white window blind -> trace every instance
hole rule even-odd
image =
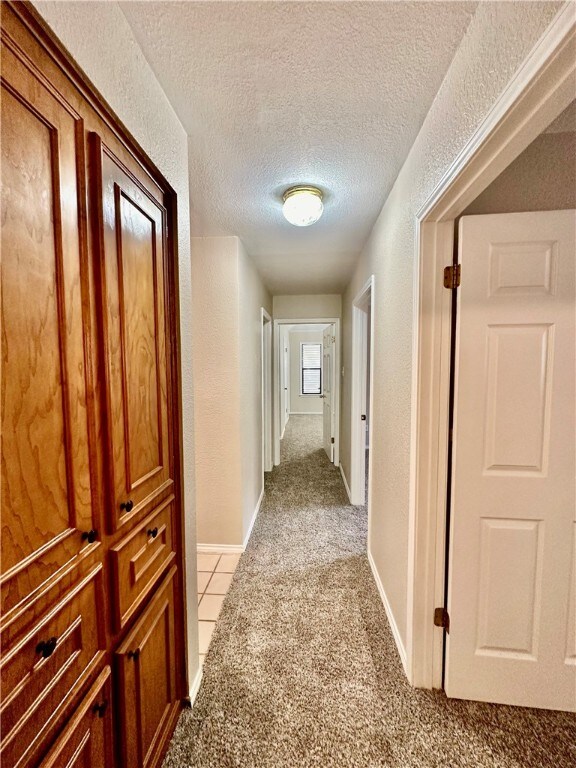
[[[322,353],[322,345],[318,343],[301,343],[301,395],[317,395],[321,394]]]

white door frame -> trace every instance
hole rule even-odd
[[[261,325],[262,329],[261,344],[261,358],[262,368],[261,372],[262,410],[261,420],[262,424],[262,480],[264,488],[264,473],[272,471],[273,467],[272,456],[272,438],[273,434],[272,413],[272,318],[265,309],[261,307]]]
[[[354,506],[367,504],[369,527],[370,523],[371,460],[372,452],[369,453],[369,462],[368,477],[369,485],[367,495],[365,491],[366,478],[365,455],[366,439],[364,423],[361,419],[367,381],[367,373],[369,373],[369,390],[370,398],[368,412],[373,414],[374,311],[370,311],[370,359],[371,363],[369,372],[367,368],[368,316],[366,307],[369,302],[374,306],[374,287],[375,279],[373,274],[354,299],[352,303],[352,351],[351,434],[350,501]],[[372,417],[368,421],[369,445],[372,446]]]
[[[442,282],[443,268],[452,262],[454,219],[573,101],[576,70],[576,27],[573,3],[565,3],[549,27],[417,215],[416,266],[414,272],[414,295],[411,462],[410,477],[407,649],[407,672],[410,682],[417,687],[440,688],[442,684],[443,630],[433,626],[434,607],[444,606],[446,499],[450,349],[450,291],[444,289]]]
[[[304,318],[274,319],[273,323],[274,327],[274,444],[274,465],[280,465],[280,440],[281,434],[280,389],[282,385],[280,373],[280,326],[286,325],[315,324],[323,325],[334,324],[335,328],[335,361],[334,366],[336,373],[334,380],[334,428],[335,432],[334,455],[334,465],[339,467],[340,443],[340,397],[341,385],[340,381],[341,351],[340,318]]]

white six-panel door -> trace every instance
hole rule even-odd
[[[462,279],[458,301],[454,440],[448,606],[450,617],[446,659],[445,693],[452,697],[545,708],[576,710],[576,654],[575,345],[575,314],[576,210],[463,217],[460,222],[459,245]]]

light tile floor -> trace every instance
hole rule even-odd
[[[197,560],[199,636],[199,643],[200,663],[203,664],[224,598],[228,590],[240,558],[240,554],[218,553],[198,553]]]

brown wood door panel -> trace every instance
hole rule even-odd
[[[92,569],[64,598],[47,612],[40,622],[15,640],[3,654],[0,666],[0,678],[2,693],[0,712],[2,739],[0,753],[3,766],[21,766],[34,764],[43,745],[58,726],[62,717],[87,679],[104,657],[105,639],[101,614],[103,597],[102,568],[101,563]]]
[[[169,371],[165,290],[166,280],[166,213],[162,201],[156,199],[96,135],[92,134],[93,189],[98,209],[103,342],[106,383],[106,419],[109,460],[109,484],[111,497],[106,501],[113,532],[172,491],[173,481],[169,403]]]
[[[176,556],[173,525],[174,497],[172,496],[165,501],[131,533],[110,551],[113,585],[115,630],[119,632],[146,598],[154,585],[173,562]]]
[[[113,730],[113,705],[111,687],[111,668],[106,666],[85,697],[49,753],[41,764],[42,768],[110,768],[114,763]]]
[[[174,624],[174,594],[176,567],[173,567],[158,589],[136,625],[116,652],[119,671],[120,709],[123,714],[122,743],[122,765],[126,768],[144,768],[154,764],[170,732],[179,703],[177,699]]]
[[[44,82],[5,34],[2,39],[2,217],[2,273],[1,278],[2,370],[1,377],[2,429],[1,435],[2,610],[5,615],[41,587],[53,573],[77,556],[84,545],[80,532],[93,529],[87,401],[87,370],[85,351],[87,277],[79,209],[78,179],[83,172],[83,121]]]

